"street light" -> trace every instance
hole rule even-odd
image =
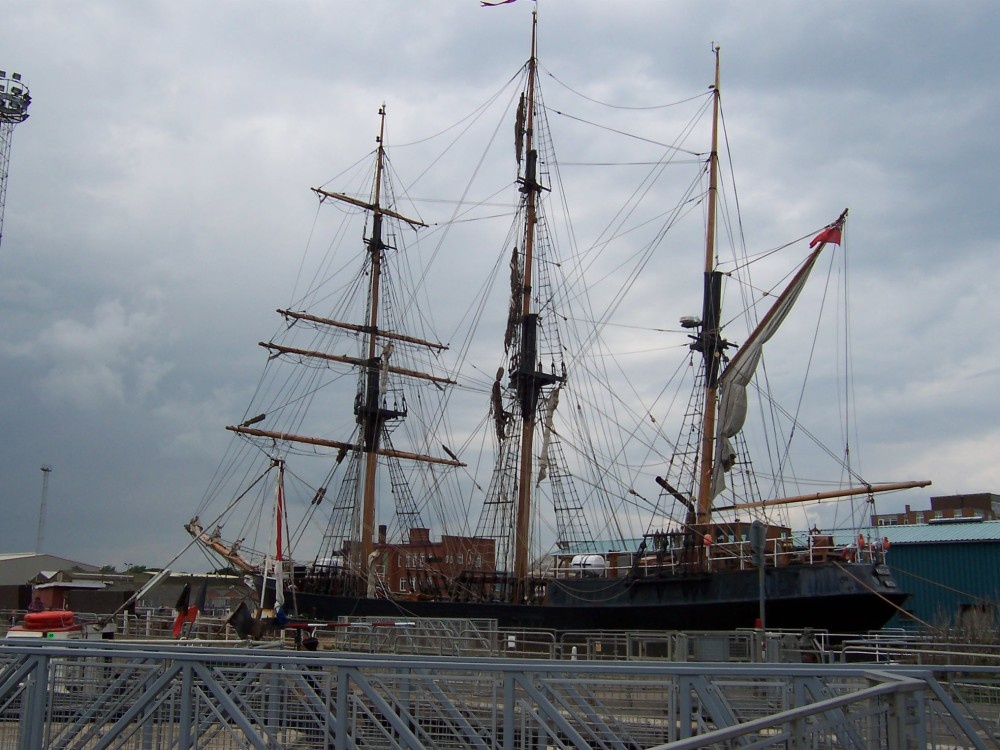
[[[42,465],[41,468],[43,475],[39,515],[36,539],[35,554],[40,554],[42,545],[45,519],[46,504],[48,487],[49,476],[52,471],[52,467],[48,465]]]

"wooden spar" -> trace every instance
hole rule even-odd
[[[348,323],[300,312],[282,309],[276,311],[287,318],[292,318],[331,326],[362,333],[371,333],[367,326]],[[443,351],[449,349],[448,345],[424,340],[390,331],[381,330],[374,333],[379,337],[418,345]]]
[[[739,510],[800,503],[852,496],[924,487],[931,485],[931,480],[915,481],[861,486],[782,498],[768,500],[734,504],[715,508],[718,511]]]
[[[656,475],[655,480],[659,486],[660,486],[670,494],[690,511],[694,512],[695,508],[693,502],[689,498],[682,494],[665,479],[662,477]]]
[[[278,468],[278,477],[276,486],[275,503],[275,561],[280,564],[285,559],[284,550],[284,529],[287,528],[287,518],[284,505],[284,482],[285,464],[284,460],[278,459],[275,462]]]
[[[286,346],[276,344],[272,342],[259,342],[259,345],[273,352],[280,354],[292,354],[359,366],[368,366],[369,362],[361,358],[344,355],[338,355]],[[389,365],[382,368],[388,372],[444,384],[457,384],[455,380],[429,374],[414,370]]]
[[[427,227],[427,224],[382,207],[378,206],[378,198],[371,204],[341,193],[326,191],[320,188],[312,188],[313,191],[322,196],[339,200],[365,209],[373,212],[377,211],[383,216],[399,219],[415,227]],[[382,148],[380,139],[379,153],[378,157],[380,164],[383,158]],[[376,184],[376,197],[380,187]],[[384,117],[384,106],[381,111]]]
[[[529,317],[531,311],[532,269],[535,239],[536,207],[539,191],[535,170],[537,159],[533,141],[534,101],[537,43],[537,16],[533,13],[531,52],[528,68],[527,94],[525,106],[525,122],[526,164],[522,187],[525,197],[526,211],[523,246],[524,258],[521,310],[522,327],[521,346],[521,367],[534,369],[534,362],[525,365],[523,348],[525,343],[523,332],[526,326],[533,325],[533,319]],[[534,403],[529,410],[524,408],[526,399],[522,397],[522,414],[518,490],[513,533],[514,577],[518,584],[527,580],[530,548],[529,536],[530,530],[532,472],[533,467],[532,456],[536,417]],[[533,389],[533,384],[524,383],[518,390]]]
[[[718,130],[720,99],[720,48],[715,46],[715,74],[713,90],[713,119],[710,156],[705,261],[705,298],[702,326],[711,325],[715,330],[702,330],[703,350],[704,358],[718,358],[719,322],[717,314],[705,315],[709,309],[718,310],[719,300],[709,298],[713,286],[709,281],[714,270],[715,262],[716,211],[718,182]],[[712,497],[711,492],[714,454],[714,439],[718,394],[716,376],[718,362],[711,361],[706,364],[706,376],[696,517],[697,524],[710,522]]]
[[[233,550],[231,546],[224,544],[222,540],[215,536],[207,534],[196,520],[192,520],[186,527],[187,531],[204,546],[215,552],[234,566],[245,572],[252,573],[258,572],[258,569]]]
[[[268,438],[276,440],[354,451],[365,451],[365,446],[339,441],[268,430],[239,425],[225,427],[229,431],[248,436]],[[421,454],[382,448],[378,448],[372,453],[383,456],[392,457],[463,468],[466,464],[459,461]]]

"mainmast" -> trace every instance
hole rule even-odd
[[[533,448],[539,398],[543,387],[557,381],[559,377],[539,370],[537,342],[539,315],[532,311],[533,269],[538,198],[542,188],[537,179],[538,152],[534,142],[534,105],[537,62],[537,17],[533,14],[531,56],[528,65],[527,89],[524,104],[524,141],[527,145],[524,172],[520,179],[521,191],[525,197],[525,223],[523,241],[523,268],[520,307],[520,345],[516,368],[511,374],[511,380],[516,389],[522,415],[517,498],[513,539],[514,577],[519,586],[528,576],[530,545],[530,521],[532,505]]]
[[[719,155],[718,150],[718,131],[720,100],[720,48],[715,45],[715,75],[713,87],[713,117],[711,150],[709,160],[709,179],[702,324],[701,331],[691,348],[702,353],[705,370],[705,393],[699,468],[698,494],[694,520],[698,524],[706,524],[710,521],[712,497],[711,491],[713,468],[714,439],[718,396],[718,377],[723,351],[730,345],[721,337],[721,288],[722,274],[715,270],[715,245]]]

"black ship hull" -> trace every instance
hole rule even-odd
[[[756,626],[759,615],[759,583],[756,569],[697,574],[633,578],[571,578],[550,580],[540,604],[477,601],[392,599],[323,594],[300,590],[286,592],[286,607],[292,614],[324,621],[368,617],[392,619],[425,618],[490,619],[502,628],[534,628],[561,631],[602,630],[729,630]],[[768,628],[783,629],[817,628],[837,633],[856,633],[880,628],[896,613],[908,595],[899,591],[887,567],[860,563],[832,563],[767,569],[765,577],[765,623]]]

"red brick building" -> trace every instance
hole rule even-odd
[[[380,556],[385,587],[392,594],[416,594],[443,590],[463,573],[491,573],[495,571],[495,540],[473,537],[443,535],[440,541],[431,541],[429,529],[420,528],[410,529],[408,543],[385,543],[385,527],[380,527],[380,541],[375,547],[382,552]]]
[[[987,521],[1000,519],[1000,495],[989,493],[976,493],[930,497],[931,509],[913,510],[907,504],[903,513],[877,514],[872,516],[872,526],[891,526],[936,523],[945,523],[950,520],[965,519],[978,519]]]

